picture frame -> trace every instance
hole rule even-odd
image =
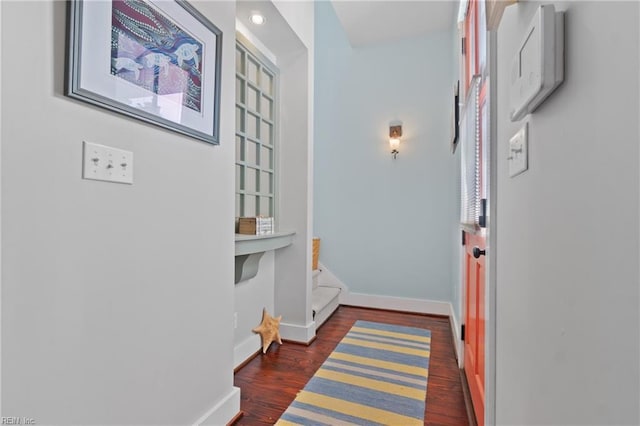
[[[76,99],[168,129],[214,145],[219,145],[222,32],[209,20],[185,0],[115,0],[105,1],[71,0],[68,5],[68,35],[66,96]]]
[[[459,127],[460,119],[460,81],[458,80],[454,85],[454,97],[453,101],[452,122],[452,140],[451,144],[452,148],[452,153],[455,153],[460,137],[460,131]]]

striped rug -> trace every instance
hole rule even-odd
[[[423,425],[430,351],[430,330],[364,321],[357,321],[348,333],[283,414],[276,425]]]

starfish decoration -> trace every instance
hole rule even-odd
[[[263,318],[261,324],[257,327],[252,330],[252,331],[261,335],[262,342],[263,348],[263,354],[266,352],[270,344],[274,341],[279,342],[277,343],[282,344],[281,338],[279,332],[279,326],[282,316],[275,318],[269,315],[265,307],[263,310]]]

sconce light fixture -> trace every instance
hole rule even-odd
[[[396,158],[398,153],[399,153],[399,149],[400,139],[402,135],[402,125],[391,125],[389,132],[389,142],[391,150],[391,154],[392,154],[394,159]]]

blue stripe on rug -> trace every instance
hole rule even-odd
[[[340,382],[313,377],[305,387],[305,390],[316,393],[354,402],[363,405],[419,419],[424,415],[425,402],[384,392],[352,385]]]
[[[425,376],[418,375],[396,371],[380,367],[372,366],[363,366],[372,371],[389,374],[393,374],[407,379],[414,380],[420,380],[426,384],[427,380]],[[354,362],[344,360],[334,359],[329,360],[335,364],[343,364],[344,368],[353,367],[363,367],[361,364]],[[325,365],[321,366],[325,368]]]
[[[383,343],[393,343],[405,347],[416,347],[414,348],[429,350],[430,348],[430,343],[424,343],[408,340],[402,339],[395,337],[386,337],[356,332],[349,332],[347,335],[348,337],[371,341],[377,341]]]
[[[411,387],[418,389],[422,389],[426,385],[426,380],[421,384],[408,382],[401,379],[397,378],[382,377],[378,375],[361,371],[354,371],[350,369],[346,369],[336,365],[327,365],[325,364],[321,367],[326,370],[330,370],[353,375],[360,377],[368,378],[374,380],[378,380],[393,384]]]
[[[337,352],[361,356],[399,363],[414,366],[426,368],[428,367],[428,358],[425,358],[413,355],[405,354],[378,349],[368,348],[345,343],[340,343],[333,352]]]
[[[308,426],[328,426],[327,423],[314,421],[306,417],[303,417],[289,413],[284,413],[280,419],[282,420],[286,420],[293,423]]]
[[[354,423],[360,425],[364,424],[372,426],[383,426],[383,424],[375,422],[369,422],[363,423],[362,419],[360,418],[348,415],[335,411],[328,410],[321,408],[315,406],[310,404],[301,403],[295,400],[290,406],[299,408],[319,414],[329,415],[337,420],[344,422]],[[284,414],[282,418],[286,418]],[[304,423],[305,425],[308,423]]]
[[[424,417],[430,348],[430,330],[364,321],[357,321],[335,350],[315,374],[281,417],[279,423],[283,425],[295,424],[314,425],[349,423],[359,425],[398,424],[422,424]]]
[[[369,329],[386,331],[397,332],[412,335],[426,337],[430,337],[430,332],[429,330],[412,327],[395,325],[382,323],[372,322],[359,320],[353,325],[357,327],[369,328]]]

